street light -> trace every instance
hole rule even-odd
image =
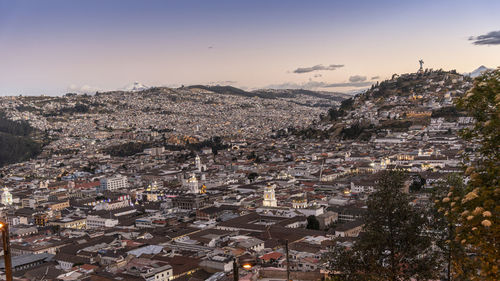
[[[250,264],[244,264],[241,266],[247,270],[250,270],[253,266]]]
[[[5,267],[6,281],[12,281],[12,266],[11,257],[10,244],[9,237],[8,224],[4,222],[0,222],[0,229],[2,233],[3,246],[4,254],[4,263]]]
[[[248,271],[248,270],[252,269],[255,264],[255,259],[252,257],[247,255],[247,256],[240,257],[239,260],[235,257],[234,256],[233,263],[233,271],[234,281],[238,281],[239,279],[239,268],[241,263],[241,267]]]

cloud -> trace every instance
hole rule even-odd
[[[359,88],[371,86],[373,83],[365,81],[361,82],[353,82],[333,83],[329,83],[317,81],[307,81],[309,82],[301,83],[287,82],[280,84],[276,84],[270,85],[264,88],[279,89],[305,89],[310,90],[320,88]]]
[[[478,45],[500,45],[500,31],[492,31],[486,34],[474,37],[474,36],[469,37],[469,41],[473,41],[473,44]]]
[[[372,82],[366,81],[362,81],[364,82],[353,82],[337,83],[327,84],[323,87],[331,88],[340,87],[367,87],[372,85]]]
[[[77,93],[81,93],[81,94],[85,93],[89,94],[90,93],[94,93],[98,91],[101,91],[101,89],[99,88],[87,85],[77,86],[79,85],[72,84],[67,87],[67,91],[70,92]]]
[[[371,80],[376,80],[380,78],[380,76],[375,76],[371,77]]]
[[[274,84],[266,86],[265,88],[276,89],[305,89],[310,90],[312,89],[324,87],[325,83],[323,82],[313,81],[310,81],[303,83],[287,82],[279,84]]]
[[[354,75],[349,77],[349,81],[354,83],[358,82],[362,82],[366,81],[367,77],[366,76]]]
[[[325,66],[320,64],[310,67],[300,67],[294,70],[293,72],[298,74],[307,73],[315,71],[328,70],[335,70],[339,68],[344,67],[344,65],[336,64],[331,64],[327,66]]]

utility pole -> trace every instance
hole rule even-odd
[[[290,276],[290,268],[289,253],[288,244],[288,240],[286,240],[285,243],[286,258],[287,266],[287,281],[291,281]]]
[[[11,281],[13,280],[12,273],[12,267],[11,256],[10,243],[8,227],[8,224],[4,222],[0,222],[0,229],[2,232],[3,247],[4,253],[4,261],[5,269],[6,281]]]
[[[234,281],[238,281],[239,280],[239,276],[238,263],[236,257],[234,257],[233,260],[233,271]]]

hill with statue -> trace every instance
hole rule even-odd
[[[376,84],[366,91],[341,102],[340,106],[330,108],[326,114],[320,116],[320,119],[308,128],[299,130],[288,128],[286,132],[282,130],[279,134],[285,135],[289,133],[307,138],[351,139],[366,140],[382,135],[386,135],[391,132],[406,132],[410,130],[430,126],[433,119],[448,122],[467,122],[465,114],[457,110],[454,105],[454,101],[472,87],[472,78],[453,71],[433,70],[429,69],[407,74],[393,74],[392,78]]]

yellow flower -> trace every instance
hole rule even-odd
[[[485,227],[490,227],[492,224],[490,220],[484,220],[480,223]]]
[[[466,240],[467,239],[464,239],[460,241],[462,242],[460,243],[465,244]]]
[[[462,203],[465,203],[474,199],[478,197],[477,193],[474,191],[476,190],[469,192],[462,201]]]
[[[477,227],[473,227],[472,230],[473,231],[477,230]]]
[[[451,197],[452,196],[452,192],[449,192],[447,195],[447,197]]]
[[[457,203],[453,202],[450,204],[451,206],[452,207]]]
[[[450,200],[450,198],[446,197],[444,198],[443,198],[442,202],[445,203],[449,202]]]
[[[474,215],[477,215],[481,213],[484,209],[481,207],[476,207],[474,211],[473,212]]]
[[[469,211],[467,210],[464,211],[460,214],[463,216],[467,216],[469,213]]]
[[[468,220],[470,221],[471,220],[475,217],[471,215],[472,216],[468,216],[467,219]]]
[[[491,217],[491,215],[492,215],[490,211],[484,211],[483,213],[483,217]]]
[[[439,200],[435,200],[434,203],[437,203],[435,204],[439,203]]]
[[[458,201],[459,199],[459,197],[457,196],[453,198],[454,201]]]

